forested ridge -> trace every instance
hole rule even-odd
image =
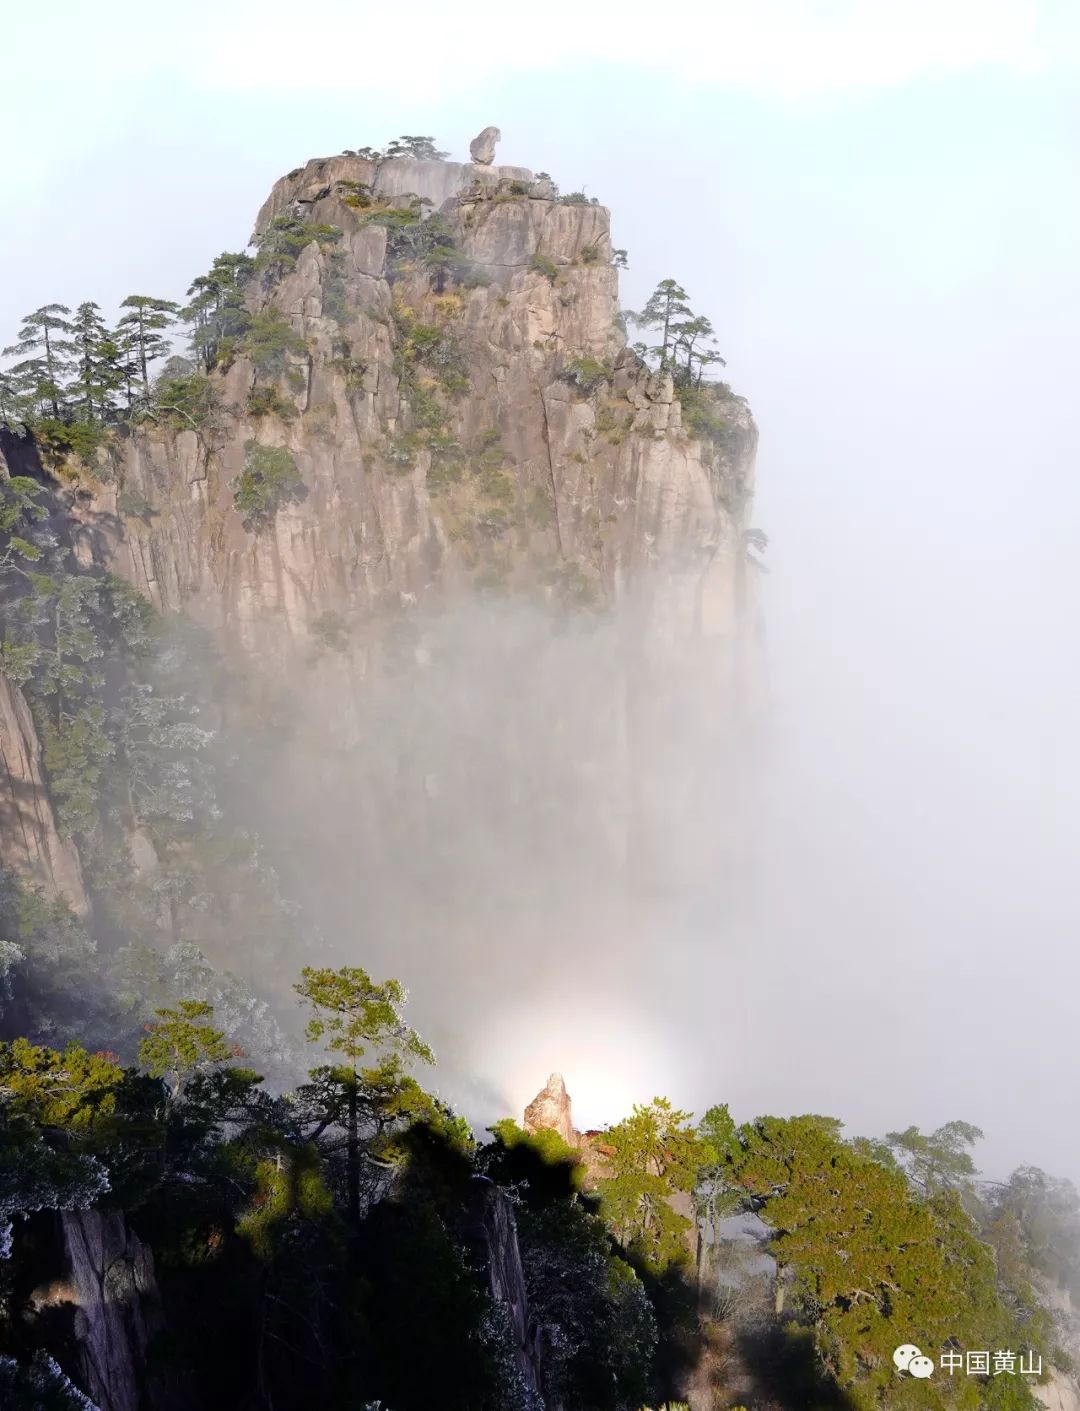
[[[250,253],[222,253],[180,300],[133,294],[112,326],[95,303],[45,305],[25,317],[0,378],[0,599],[0,683],[28,703],[58,834],[77,848],[89,900],[84,915],[7,864],[0,868],[0,1406],[5,1411],[301,1411],[429,1411],[625,1411],[680,1402],[732,1410],[960,1408],[1023,1411],[1051,1369],[1073,1372],[1072,1300],[1080,1295],[1080,1199],[1070,1183],[1025,1165],[1002,1183],[981,1179],[972,1153],[983,1133],[964,1121],[855,1138],[825,1114],[733,1120],[717,1073],[716,1104],[699,1116],[646,1092],[631,1113],[575,1145],[507,1118],[479,1132],[439,1096],[437,1055],[410,1023],[404,983],[363,963],[331,967],[244,807],[251,759],[289,750],[291,719],[263,695],[243,714],[244,665],[182,613],[162,614],[133,586],[78,549],[72,523],[84,472],[108,480],[120,451],[148,427],[167,437],[194,431],[206,455],[229,417],[251,430],[228,495],[255,542],[309,490],[285,435],[320,408],[299,405],[309,339],[273,300],[311,246],[320,258],[320,319],[349,326],[342,230],[296,204],[271,218]],[[501,587],[488,559],[517,533],[560,537],[559,505],[536,492],[517,506],[513,464],[495,425],[456,429],[471,391],[461,312],[491,278],[429,201],[384,198],[362,182],[337,180],[332,194],[363,230],[386,231],[386,280],[399,293],[383,321],[401,413],[380,443],[380,472],[395,482],[421,467],[431,497],[473,494],[473,520],[454,523],[455,544],[475,539],[478,592]],[[558,349],[550,374],[571,420],[596,401],[596,440],[613,459],[633,435],[663,441],[646,417],[677,406],[680,436],[700,440],[719,503],[729,491],[716,467],[735,442],[736,397],[711,375],[722,363],[713,328],[673,278],[622,323],[647,331],[622,364],[657,394],[615,396],[615,359]],[[131,1282],[103,1299],[124,1309],[123,1369],[92,1367],[73,1248],[106,1234],[130,1251]],[[571,307],[570,283],[608,261],[593,243],[561,264],[538,251],[524,271]],[[935,1358],[985,1349],[999,1362],[921,1380],[897,1373],[892,1351],[909,1343]],[[559,614],[602,612],[600,584],[565,560],[548,577]],[[541,196],[516,179],[487,198],[491,208],[590,204],[542,176]],[[328,365],[357,398],[367,374],[342,332]],[[311,628],[317,651],[343,652],[350,624],[325,611]],[[441,160],[431,138],[406,137],[373,158]],[[252,368],[243,406],[223,405],[224,376],[241,361]],[[116,509],[134,521],[162,515],[125,482]],[[738,574],[766,536],[739,529]],[[741,526],[743,484],[727,508]],[[246,956],[242,975],[222,958]]]

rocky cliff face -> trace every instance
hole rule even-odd
[[[150,1337],[161,1326],[161,1311],[151,1251],[130,1231],[122,1213],[91,1210],[61,1212],[64,1240],[71,1268],[71,1280],[76,1306],[76,1329],[85,1386],[102,1411],[138,1411],[145,1405],[146,1353]]]
[[[72,841],[60,838],[42,768],[41,749],[28,704],[17,687],[0,674],[0,836],[4,866],[12,868],[49,895],[63,898],[78,915],[86,916],[88,908],[78,853]]]
[[[119,446],[114,477],[79,510],[82,552],[128,577],[162,609],[185,609],[270,671],[314,689],[311,657],[331,629],[344,651],[320,655],[314,677],[362,677],[369,670],[381,620],[467,586],[538,585],[544,593],[618,601],[652,570],[650,612],[689,631],[724,635],[733,631],[756,434],[745,403],[731,396],[723,448],[687,436],[670,379],[652,374],[623,344],[606,208],[560,202],[525,169],[405,159],[377,163],[346,156],[314,161],[278,182],[257,219],[257,236],[282,214],[341,229],[336,245],[307,244],[292,270],[261,284],[253,302],[280,311],[308,347],[270,377],[241,356],[215,378],[219,411],[205,428],[142,430]],[[471,279],[435,278],[406,259],[388,262],[388,229],[372,220],[372,210],[405,206],[412,195],[431,203],[452,229]],[[247,441],[287,448],[304,478],[304,496],[282,506],[263,533],[246,529],[230,488],[243,468]],[[250,394],[272,386],[285,415],[250,415]],[[567,380],[575,359],[587,362],[589,377]]]
[[[537,1329],[530,1315],[513,1208],[505,1191],[486,1179],[474,1178],[466,1235],[486,1269],[490,1293],[499,1316],[505,1319],[506,1335],[515,1374],[523,1393],[520,1404],[530,1408],[543,1408],[542,1384],[543,1376],[542,1352]]]
[[[90,1209],[60,1212],[55,1218],[58,1226],[44,1265],[55,1267],[55,1276],[35,1287],[28,1296],[29,1315],[67,1373],[90,1397],[97,1411],[143,1411],[150,1406],[166,1411],[182,1400],[185,1407],[192,1405],[187,1391],[176,1400],[148,1360],[149,1342],[164,1324],[152,1253],[132,1231],[122,1212]]]

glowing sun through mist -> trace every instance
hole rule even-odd
[[[520,1122],[524,1109],[554,1071],[563,1074],[571,1100],[574,1124],[580,1130],[599,1128],[629,1114],[635,1103],[645,1103],[660,1093],[678,1103],[684,1084],[670,1043],[647,1016],[624,1002],[602,998],[589,1002],[568,1000],[549,1007],[525,1003],[500,1015],[485,1033],[491,1046],[476,1060],[508,1104],[507,1114]]]

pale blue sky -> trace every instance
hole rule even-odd
[[[501,126],[500,160],[549,170],[566,190],[582,186],[614,209],[614,240],[631,252],[624,301],[634,307],[660,277],[675,275],[717,327],[731,382],[751,400],[762,429],[758,523],[772,535],[768,607],[779,730],[775,873],[775,942],[732,961],[740,984],[773,977],[782,991],[820,993],[819,1021],[780,1000],[766,1018],[737,989],[718,1041],[735,1108],[836,1110],[864,1130],[964,1116],[989,1128],[998,1162],[1026,1157],[1080,1174],[1080,1146],[1039,1113],[1051,1082],[1076,1105],[1079,757],[1076,646],[1080,328],[1079,6],[1014,0],[913,0],[903,3],[544,4],[514,15],[505,5],[207,4],[68,3],[8,21],[2,122],[6,217],[0,229],[0,332],[42,301],[94,298],[109,310],[130,291],[177,297],[220,249],[241,247],[272,180],[305,159],[411,132],[432,133],[459,158],[482,125]],[[782,1074],[767,1062],[784,1032],[794,1058]],[[878,942],[882,917],[897,949]]]

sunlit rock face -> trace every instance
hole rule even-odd
[[[251,293],[252,308],[279,310],[308,347],[270,380],[242,356],[213,376],[218,405],[212,427],[169,431],[148,426],[119,446],[113,481],[79,509],[84,550],[132,581],[162,608],[188,611],[278,680],[335,695],[367,676],[379,658],[380,624],[479,584],[612,604],[651,583],[644,611],[662,628],[722,637],[733,634],[739,603],[757,429],[743,400],[730,396],[722,447],[689,437],[669,378],[656,376],[624,344],[607,208],[558,202],[526,169],[402,158],[379,163],[342,155],[313,161],[278,182],[257,219],[257,232],[288,212],[341,230],[336,246],[307,245],[291,272]],[[374,200],[404,204],[415,193],[445,218],[476,278],[440,284],[426,270],[387,262],[387,230],[354,204],[357,187],[369,188]],[[245,527],[232,498],[249,439],[289,450],[304,480],[304,492],[258,534]],[[455,353],[459,378],[434,447],[416,431],[424,412],[405,372],[408,324],[438,331]],[[248,395],[270,381],[290,406],[290,417],[248,415]],[[574,360],[592,360],[604,374],[583,389],[566,376]],[[341,649],[324,649],[328,621]],[[430,368],[412,367],[430,391]]]
[[[283,215],[341,231],[339,240],[305,245],[290,270],[249,286],[250,312],[279,315],[304,345],[270,375],[242,355],[210,374],[216,406],[206,426],[142,424],[113,444],[108,472],[70,507],[79,555],[128,579],[164,612],[193,619],[230,672],[219,712],[238,762],[230,774],[289,896],[326,939],[326,959],[402,976],[414,989],[417,1020],[449,1070],[465,1013],[487,1012],[497,996],[521,991],[541,950],[552,978],[566,973],[561,947],[588,910],[594,935],[628,931],[620,912],[625,878],[649,892],[717,882],[716,852],[740,826],[734,786],[717,774],[737,748],[730,698],[747,638],[747,543],[757,429],[743,399],[723,392],[724,436],[705,441],[688,434],[675,388],[626,345],[607,208],[584,200],[564,201],[523,167],[345,156],[314,160],[279,180],[256,220],[259,233]],[[237,509],[234,492],[251,442],[290,454],[303,489],[255,530]],[[388,253],[390,211],[407,209],[414,194],[447,224],[462,264],[443,280],[419,261]],[[645,926],[639,955],[622,957],[618,982],[632,990],[653,942]],[[452,1021],[434,998],[450,988],[464,1007]],[[230,951],[215,962],[248,969],[253,960]],[[255,409],[273,391],[280,409],[259,416]],[[597,948],[574,942],[576,964]]]
[[[532,1135],[543,1129],[555,1131],[569,1146],[577,1147],[580,1139],[573,1125],[570,1098],[561,1075],[553,1072],[545,1086],[525,1109],[523,1121],[524,1130]]]

